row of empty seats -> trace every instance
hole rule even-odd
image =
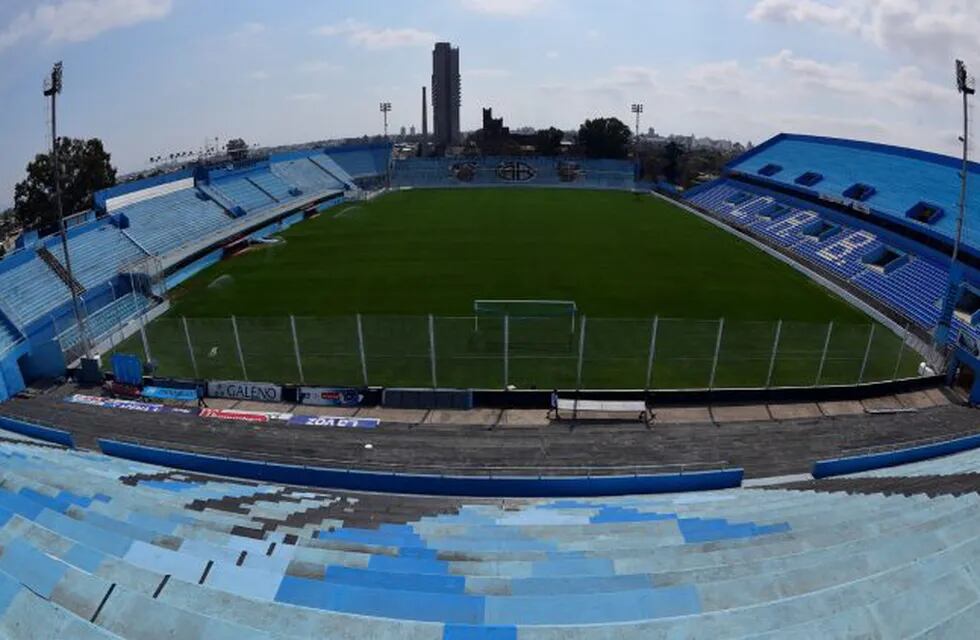
[[[947,269],[918,256],[910,256],[907,262],[887,272],[867,264],[865,258],[884,248],[885,244],[870,231],[853,229],[831,222],[820,214],[820,207],[802,205],[767,191],[729,180],[722,180],[689,196],[688,201],[713,213],[732,225],[751,231],[781,246],[805,261],[819,266],[858,285],[874,298],[900,313],[922,329],[930,330],[938,323],[940,301],[944,295],[948,276]],[[775,206],[781,206],[777,215],[771,216]]]
[[[47,314],[70,299],[71,293],[66,284],[60,280],[53,270],[34,254],[28,261],[13,268],[9,268],[0,272],[0,298],[4,303],[7,310],[14,316],[10,319],[19,325],[24,330],[29,324]]]
[[[855,495],[793,490],[734,490],[692,494],[594,499],[484,501],[346,494],[211,479],[90,454],[2,441],[0,504],[0,594],[0,633],[10,638],[37,637],[40,620],[25,628],[15,626],[28,610],[60,629],[69,625],[79,637],[155,638],[159,637],[258,638],[330,637],[496,638],[805,637],[953,637],[980,621],[980,497]],[[976,472],[976,458],[957,466]],[[354,526],[347,519],[375,524]]]
[[[124,270],[125,266],[132,265],[147,256],[127,235],[111,224],[105,223],[91,230],[70,238],[68,242],[73,276],[88,290],[111,279]],[[66,264],[62,244],[58,242],[51,245],[49,249],[62,264]]]
[[[129,218],[130,225],[126,232],[144,250],[154,255],[160,256],[177,249],[189,242],[217,232],[229,224],[229,217],[219,205],[210,200],[201,200],[196,189],[188,188],[167,195],[130,205],[119,210]]]
[[[140,294],[131,292],[124,295],[88,315],[85,320],[87,334],[92,343],[97,343],[111,332],[121,328],[124,324],[145,310],[150,306],[150,301]],[[64,351],[79,344],[80,336],[77,324],[72,322],[68,329],[57,337]]]
[[[246,211],[250,212],[274,204],[275,200],[265,193],[248,179],[242,176],[237,176],[213,182],[211,186],[222,193],[225,197]]]
[[[320,193],[332,190],[342,190],[344,185],[333,176],[308,158],[303,158],[274,163],[271,166],[272,173],[284,181],[296,187],[308,195]]]
[[[335,162],[350,176],[355,179],[373,176],[384,175],[388,169],[388,160],[390,155],[385,147],[377,148],[355,149],[346,151],[342,149],[330,152],[327,157]],[[319,161],[322,157],[316,156]]]

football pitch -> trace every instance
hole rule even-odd
[[[147,327],[148,344],[161,375],[263,380],[333,385],[432,386],[498,388],[510,383],[520,388],[645,388],[669,388],[746,387],[855,383],[913,373],[919,358],[901,340],[860,312],[789,267],[727,233],[664,201],[623,192],[504,188],[401,191],[364,203],[347,203],[283,232],[277,244],[262,245],[204,271],[171,292],[172,312]],[[473,318],[473,302],[477,300],[571,300],[579,310],[574,327],[568,318]],[[139,340],[131,340],[119,350],[141,353]]]

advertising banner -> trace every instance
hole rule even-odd
[[[118,409],[148,413],[167,413],[187,415],[197,415],[197,409],[190,409],[178,407],[171,407],[159,404],[90,396],[82,394],[75,394],[67,398],[69,402],[105,408]]]
[[[197,402],[197,391],[194,389],[182,389],[153,386],[147,386],[141,391],[144,397],[163,400]]]
[[[275,384],[240,381],[209,381],[207,385],[208,395],[211,397],[264,402],[281,402],[281,387]]]
[[[206,418],[212,418],[235,421],[258,423],[268,423],[270,418],[267,414],[259,412],[243,411],[239,411],[220,409],[205,408],[200,410],[200,416]]]
[[[375,428],[380,424],[380,420],[375,418],[336,417],[324,416],[294,416],[288,421],[291,425],[314,426],[349,428]]]
[[[363,401],[363,396],[358,389],[346,388],[301,387],[299,397],[301,404],[320,406],[357,406]]]

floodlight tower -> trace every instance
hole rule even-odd
[[[644,109],[644,105],[641,103],[635,103],[631,105],[631,111],[635,116],[635,135],[638,142],[640,132],[639,130],[640,126],[640,117]]]
[[[384,120],[384,136],[387,141],[388,138],[388,113],[392,111],[392,106],[390,102],[381,102],[379,106],[379,111],[383,114]]]
[[[80,343],[86,358],[90,357],[90,346],[84,316],[80,302],[79,293],[74,285],[75,280],[72,273],[63,208],[61,188],[61,172],[57,133],[57,96],[61,93],[63,85],[63,65],[61,61],[55,63],[49,77],[44,81],[43,95],[51,99],[52,162],[55,202],[58,219],[69,289],[71,293],[74,313],[78,327]]]
[[[962,167],[960,175],[960,196],[958,204],[957,228],[953,248],[946,294],[934,337],[937,347],[945,350],[948,340],[959,289],[959,283],[962,277],[962,269],[957,265],[966,213],[969,169],[969,98],[976,93],[974,79],[968,74],[965,63],[961,60],[956,60],[955,69],[957,88],[962,97],[963,113],[963,133],[959,139],[962,144]]]
[[[953,262],[957,261],[965,217],[968,176],[969,132],[969,97],[976,93],[974,79],[968,75],[965,63],[961,60],[956,60],[956,79],[958,91],[962,96],[963,110],[963,133],[960,139],[962,143],[962,164],[960,197],[959,201],[957,231],[952,258]]]

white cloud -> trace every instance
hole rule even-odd
[[[546,4],[548,0],[462,0],[462,5],[465,9],[479,13],[500,16],[510,17],[527,15],[539,10]]]
[[[403,47],[432,45],[438,38],[434,33],[413,28],[376,28],[351,19],[348,19],[338,24],[322,26],[315,30],[316,34],[329,37],[338,36],[344,36],[350,44],[371,50],[379,50]]]
[[[976,35],[980,29],[980,5],[974,0],[842,0],[837,6],[814,0],[758,0],[747,15],[753,20],[787,24],[814,25],[856,35],[886,51],[908,55],[917,61],[924,58],[937,63],[951,64],[954,57],[974,58],[980,55],[980,43]]]
[[[165,17],[172,10],[172,0],[63,0],[59,2],[49,2],[38,5],[33,10],[22,12],[5,28],[0,32],[0,51],[23,40],[41,38],[49,42],[79,42],[92,39],[103,32]]]
[[[561,56],[560,55],[557,51],[552,50],[546,52],[545,57],[552,60],[557,59]]]
[[[913,106],[925,103],[948,101],[952,96],[952,90],[926,80],[922,70],[913,66],[902,67],[888,76],[878,79],[868,78],[854,65],[832,65],[797,56],[791,51],[785,49],[773,56],[763,59],[764,65],[773,70],[787,73],[799,85],[817,90],[866,99],[870,105],[887,101],[900,106]]]
[[[859,30],[861,25],[860,18],[847,8],[830,6],[814,0],[759,0],[749,13],[751,19],[759,21],[768,21],[786,24],[803,23],[813,23],[853,31]]]
[[[249,78],[253,80],[260,81],[268,80],[271,76],[267,71],[263,70],[257,70],[249,74]]]
[[[462,72],[466,77],[489,78],[499,78],[508,77],[512,74],[509,70],[498,68],[479,68],[475,69],[467,69]]]

